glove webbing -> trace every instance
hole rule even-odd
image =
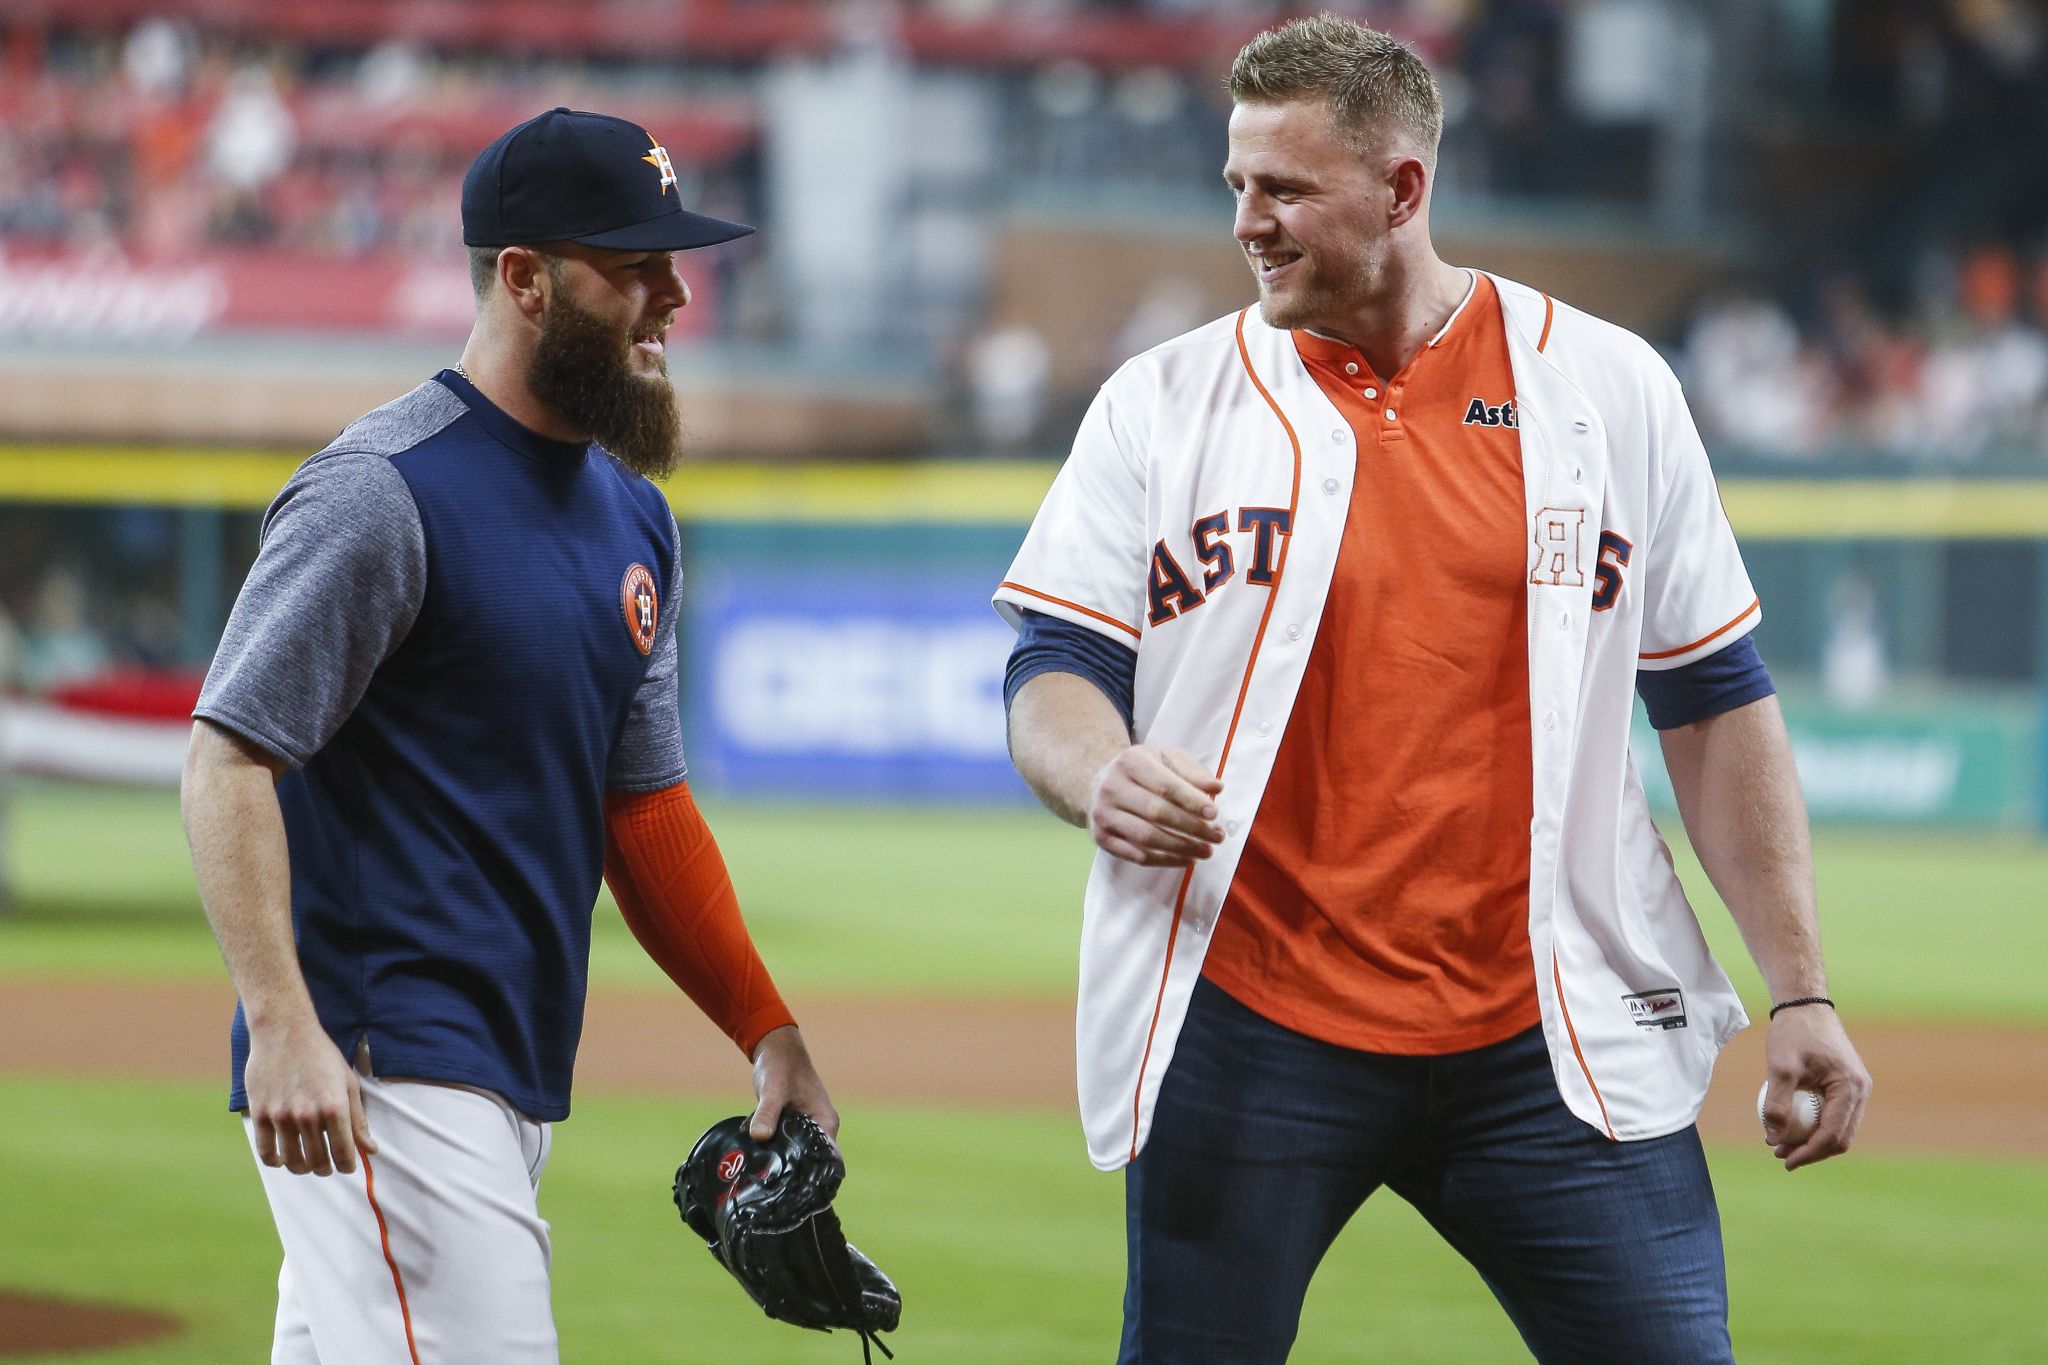
[[[819,1232],[819,1218],[815,1216],[807,1221],[819,1262],[827,1266],[835,1290],[842,1304],[860,1325],[853,1328],[862,1342],[864,1365],[872,1365],[871,1347],[880,1349],[886,1359],[893,1361],[893,1353],[874,1331],[866,1325],[865,1298],[853,1273],[850,1257],[827,1257]],[[850,1298],[848,1294],[849,1282],[852,1290]]]

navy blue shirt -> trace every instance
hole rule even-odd
[[[297,471],[266,516],[261,550],[234,611],[195,713],[245,735],[294,766],[277,784],[290,853],[292,915],[301,967],[323,1026],[346,1056],[366,1041],[375,1074],[466,1083],[494,1091],[535,1120],[565,1118],[584,1005],[591,914],[602,876],[604,792],[660,789],[683,779],[675,693],[674,593],[679,579],[675,522],[660,492],[598,448],[546,440],[509,419],[460,376],[449,372],[364,418]],[[246,1026],[236,1010],[232,1107],[245,1108]]]

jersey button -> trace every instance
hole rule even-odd
[[[1261,721],[1257,727],[1257,732],[1262,737],[1270,736],[1272,729],[1271,723]]]
[[[1357,375],[1359,368],[1358,363],[1348,361],[1344,367],[1344,372],[1348,375]],[[1370,390],[1367,395],[1370,396]]]
[[[1376,399],[1379,395],[1378,390],[1373,387],[1367,387],[1362,390],[1362,396],[1368,400]]]
[[[1334,495],[1339,489],[1339,482],[1335,477],[1326,479],[1323,484],[1323,489],[1325,493]]]
[[[1332,442],[1341,444],[1349,438],[1350,434],[1348,428],[1332,429],[1331,436]]]
[[[1389,422],[1394,422],[1398,420],[1396,411],[1391,408],[1384,411],[1385,420]]]
[[[1289,624],[1286,629],[1286,633],[1289,640],[1294,641],[1298,641],[1302,635],[1302,628],[1297,624]]]
[[[1546,731],[1553,731],[1557,728],[1558,720],[1558,715],[1554,710],[1546,712],[1543,723]]]

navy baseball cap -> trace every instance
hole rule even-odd
[[[462,194],[463,241],[469,247],[495,247],[573,241],[601,248],[634,251],[674,251],[714,245],[754,233],[754,227],[685,211],[669,154],[646,130],[625,119],[559,107],[520,124],[499,137],[476,158],[465,176]]]

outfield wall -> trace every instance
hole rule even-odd
[[[996,801],[1029,799],[1005,756],[1001,679],[1010,637],[987,603],[1054,469],[1049,463],[933,462],[927,464],[687,467],[667,487],[685,536],[684,702],[693,776],[704,788],[741,796]],[[2048,661],[2048,480],[1731,479],[1722,491],[1766,606],[1758,641],[1784,687],[1798,756],[1815,818],[2019,829],[2048,820],[2041,694]],[[72,539],[93,537],[91,508],[113,518],[145,510],[177,521],[165,556],[192,664],[202,664],[254,545],[255,517],[296,462],[280,453],[0,446],[0,515],[61,509]],[[1652,799],[1670,802],[1655,743],[1639,716],[1638,750]],[[52,765],[40,718],[27,736],[17,714],[12,748]]]

